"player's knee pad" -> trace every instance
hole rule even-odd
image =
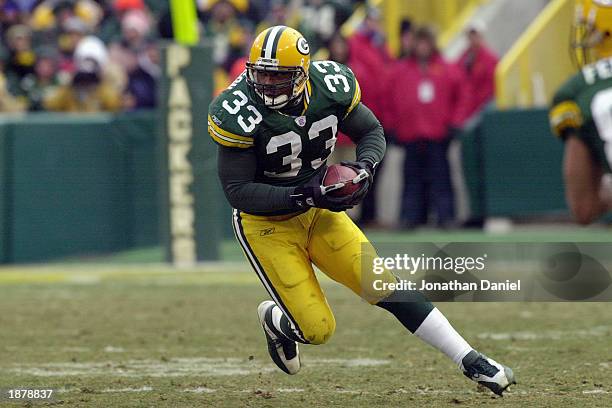
[[[331,337],[335,330],[336,324],[334,316],[329,309],[325,312],[317,311],[319,312],[310,314],[299,322],[300,329],[306,341],[310,344],[325,344]]]
[[[313,344],[317,345],[326,343],[330,339],[333,334],[335,330],[335,319],[322,318],[319,322],[310,322],[307,326],[303,331],[304,336],[309,344]]]
[[[365,270],[362,274],[360,293],[361,298],[371,304],[376,304],[392,295],[394,293],[394,289],[389,289],[391,288],[390,284],[394,284],[398,281],[394,275],[387,271],[382,274],[375,274]]]

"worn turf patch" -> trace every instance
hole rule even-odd
[[[55,403],[66,406],[93,407],[178,407],[264,407],[449,406],[566,406],[599,407],[612,406],[612,357],[609,353],[612,325],[609,320],[611,305],[602,303],[551,304],[451,303],[438,306],[475,347],[516,370],[519,383],[502,398],[493,397],[467,380],[450,361],[409,334],[386,312],[360,301],[349,291],[325,280],[324,289],[337,318],[337,331],[327,345],[301,347],[303,369],[296,377],[283,374],[270,361],[255,312],[258,303],[267,296],[253,274],[233,271],[177,271],[155,266],[151,271],[146,268],[98,273],[99,278],[85,283],[68,279],[33,283],[0,281],[0,387],[51,387],[57,390]],[[91,271],[85,269],[61,275],[85,275]]]

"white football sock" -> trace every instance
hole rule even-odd
[[[425,319],[414,333],[418,337],[425,342],[439,350],[445,354],[459,366],[460,366],[462,359],[473,349],[451,325],[442,313],[435,307]]]

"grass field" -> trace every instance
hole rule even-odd
[[[447,303],[438,306],[474,346],[514,368],[520,382],[501,398],[494,398],[463,377],[450,361],[405,332],[390,315],[355,298],[348,290],[322,279],[337,320],[337,332],[327,345],[302,347],[303,369],[297,376],[286,376],[271,364],[256,316],[256,305],[267,296],[254,276],[240,264],[234,268],[210,267],[179,271],[160,266],[55,266],[3,269],[0,276],[0,388],[29,387],[56,388],[55,402],[29,404],[0,401],[0,406],[40,406],[51,405],[93,407],[362,407],[450,406],[611,407],[612,403],[611,304],[575,304]]]

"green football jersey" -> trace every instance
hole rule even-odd
[[[357,79],[348,67],[332,61],[316,61],[311,64],[303,102],[303,109],[300,116],[288,116],[277,110],[267,108],[253,93],[247,84],[245,72],[240,76],[210,104],[208,119],[209,134],[216,143],[226,147],[255,149],[257,160],[257,172],[255,181],[280,186],[298,186],[309,180],[318,169],[323,166],[334,148],[340,123],[360,103],[361,93]]]
[[[612,58],[600,60],[593,64],[586,66],[563,85],[558,91],[554,98],[552,108],[549,115],[552,129],[555,134],[560,135],[567,129],[578,129],[578,135],[586,144],[591,151],[593,156],[606,172],[610,172],[612,165]]]

